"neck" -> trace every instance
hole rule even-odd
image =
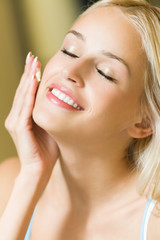
[[[91,151],[79,148],[60,145],[59,144],[61,154],[51,178],[51,182],[52,188],[57,189],[55,194],[59,194],[58,199],[63,198],[64,202],[69,204],[72,209],[77,208],[82,209],[87,211],[99,208],[101,205],[101,207],[108,202],[113,202],[113,200],[118,198],[120,199],[122,195],[125,195],[126,200],[131,190],[131,185],[135,184],[136,174],[130,168],[127,159],[123,157],[124,151],[118,147],[113,149],[109,145],[107,149],[98,151],[98,148],[94,148],[92,147]]]

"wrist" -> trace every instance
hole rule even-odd
[[[29,164],[23,164],[21,165],[21,169],[17,179],[22,178],[26,179],[26,181],[33,181],[33,184],[38,184],[43,182],[43,184],[47,184],[49,179],[52,172],[53,167],[50,167],[43,163],[37,161]]]

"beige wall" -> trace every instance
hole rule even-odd
[[[15,153],[14,147],[10,138],[5,130],[3,126],[4,120],[6,117],[10,108],[11,102],[13,97],[13,93],[18,82],[20,74],[20,69],[22,68],[21,60],[22,62],[19,46],[19,42],[17,36],[17,30],[15,26],[14,18],[11,7],[8,1],[0,1],[0,32],[1,30],[0,39],[0,160]]]
[[[77,16],[76,12],[77,6],[76,1],[72,0],[43,0],[24,0],[20,1],[21,5],[21,10],[25,20],[26,31],[27,39],[31,46],[34,54],[38,55],[43,64],[47,62],[48,60],[55,52],[60,46],[64,35],[71,25]]]
[[[23,31],[25,34],[24,38],[30,48],[27,51],[32,51],[34,55],[38,55],[43,67],[49,59],[59,47],[66,32],[76,18],[76,10],[77,6],[76,1],[72,0],[28,0],[19,1],[19,9],[21,9],[21,13],[23,25]],[[16,151],[11,139],[4,127],[4,121],[11,107],[14,94],[24,67],[24,54],[28,54],[21,47],[19,35],[19,24],[17,25],[12,6],[11,2],[12,0],[1,0],[0,3],[0,161],[11,156],[16,155]]]
[[[151,3],[157,6],[160,6],[160,0],[151,0],[153,1],[148,1]]]

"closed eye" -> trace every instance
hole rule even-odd
[[[117,80],[107,75],[101,70],[97,68],[96,68],[98,73],[100,74],[107,79],[113,82],[117,81]],[[64,49],[61,50],[61,52],[71,57],[75,58],[79,58],[80,57],[68,51],[64,48]]]
[[[63,52],[65,54],[70,56],[74,58],[80,58],[78,56],[68,51],[67,51],[65,48],[61,50],[61,52]]]
[[[104,72],[97,68],[97,72],[107,79],[113,82],[114,82],[116,81],[117,80],[105,74]]]

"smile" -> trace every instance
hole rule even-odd
[[[59,89],[53,88],[53,90],[51,91],[53,95],[54,95],[59,99],[68,104],[79,110],[82,108],[75,102],[74,102],[72,98],[71,98],[67,95],[58,90]]]
[[[53,103],[61,107],[65,108],[69,110],[77,110],[81,111],[84,110],[82,106],[78,103],[78,99],[77,101],[74,95],[65,88],[57,84],[53,84],[50,88],[48,93],[47,94],[47,98]]]

